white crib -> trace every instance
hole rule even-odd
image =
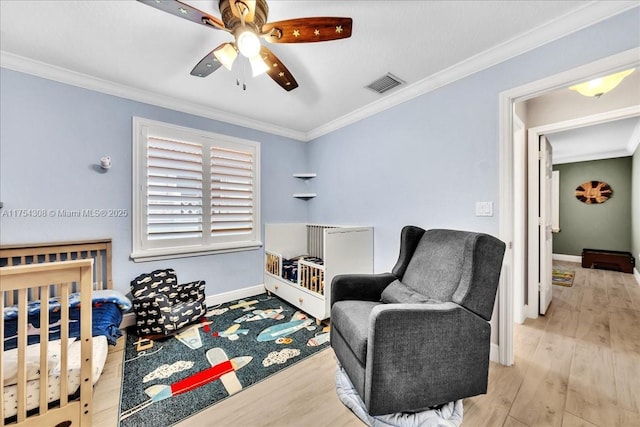
[[[289,223],[287,224],[265,224],[265,264],[264,283],[267,290],[294,305],[320,321],[330,317],[331,282],[336,275],[351,273],[373,273],[373,227],[365,227],[309,224],[301,223]],[[282,277],[287,265],[296,270],[295,281]]]

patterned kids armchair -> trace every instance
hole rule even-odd
[[[333,278],[331,302],[331,343],[338,361],[372,416],[401,412],[419,412],[433,406],[484,393],[487,389],[491,327],[489,322],[492,316],[505,247],[503,242],[486,234],[452,230],[426,230],[408,225],[402,229],[399,259],[391,273],[368,275],[340,275]]]
[[[131,291],[133,298],[133,309],[136,314],[136,329],[139,336],[158,338],[173,334],[186,325],[199,319],[206,312],[205,297],[205,281],[199,281],[183,284],[178,284],[176,273],[173,269],[162,269],[146,274],[141,274],[131,282]]]

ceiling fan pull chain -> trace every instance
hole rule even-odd
[[[242,68],[243,86],[243,90],[247,91],[246,90],[246,60],[243,60],[242,62],[243,66]]]
[[[236,65],[235,69],[236,77],[236,85],[239,86],[240,86],[240,75],[239,66]],[[241,61],[241,58],[239,58],[239,61]]]

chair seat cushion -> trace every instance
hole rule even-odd
[[[381,301],[386,304],[399,303],[439,303],[442,302],[428,297],[407,286],[399,280],[395,280],[385,288],[381,295]]]
[[[180,316],[185,319],[195,318],[199,317],[198,313],[200,312],[203,305],[201,301],[192,301],[190,302],[185,302],[174,304],[171,308],[171,314]]]
[[[374,307],[380,304],[379,302],[346,300],[337,302],[333,305],[331,313],[331,325],[340,333],[347,343],[352,352],[363,366],[366,360],[368,333],[369,333],[369,316]]]

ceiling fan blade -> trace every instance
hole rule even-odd
[[[256,0],[229,0],[232,12],[234,16],[240,19],[241,17],[241,11],[247,10],[244,17],[245,22],[253,22],[255,16],[256,4]]]
[[[298,85],[294,77],[282,62],[266,47],[262,45],[260,54],[264,61],[269,67],[267,74],[280,86],[287,91],[290,91],[298,87]]]
[[[219,46],[210,52],[204,57],[200,60],[192,70],[190,74],[194,76],[201,77],[206,77],[218,69],[222,65],[220,61],[215,57],[214,53],[216,50],[224,48],[224,46],[231,43],[224,43]]]
[[[347,38],[351,36],[352,28],[352,18],[330,17],[312,17],[286,20],[264,24],[262,28],[262,35],[267,41],[275,43],[296,43],[319,42]]]
[[[140,2],[164,11],[173,15],[207,26],[227,31],[224,24],[220,19],[210,15],[191,6],[178,0],[164,0],[160,1],[152,0],[136,0]]]

